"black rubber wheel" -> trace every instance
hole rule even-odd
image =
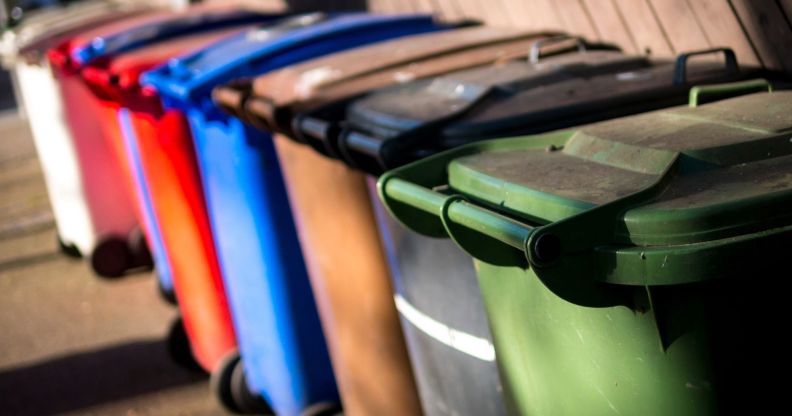
[[[242,360],[238,360],[232,372],[230,381],[231,395],[237,407],[241,412],[246,414],[269,415],[275,415],[267,401],[259,394],[250,390],[247,382],[245,369]]]
[[[234,350],[223,357],[215,371],[211,373],[210,384],[210,389],[224,409],[233,413],[240,413],[242,412],[235,400],[232,393],[231,381],[234,370],[241,362],[241,358],[238,351]]]
[[[197,372],[204,372],[204,370],[196,360],[193,354],[188,337],[181,318],[177,318],[171,325],[167,340],[168,353],[173,362],[183,368]]]
[[[71,243],[65,243],[63,239],[58,235],[57,240],[58,247],[60,252],[69,257],[76,258],[83,258],[82,254],[75,244]]]
[[[157,291],[162,299],[167,303],[174,306],[178,306],[178,302],[173,288],[165,288],[162,283],[160,276],[155,276]]]
[[[138,268],[150,270],[153,268],[154,261],[146,239],[144,234],[140,228],[135,228],[129,235],[127,239],[128,250],[130,258],[129,268]]]
[[[339,404],[330,402],[323,402],[314,404],[303,410],[300,416],[339,416],[343,415],[343,409]]]
[[[126,241],[118,238],[109,238],[100,242],[94,249],[91,255],[90,262],[92,268],[96,274],[102,277],[115,278],[123,276],[130,267],[131,260],[128,246]]]

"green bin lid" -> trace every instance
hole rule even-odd
[[[681,107],[613,120],[549,134],[490,141],[459,148],[390,172],[380,180],[380,194],[394,215],[416,231],[439,236],[447,233],[476,258],[495,264],[510,261],[503,248],[517,248],[532,267],[563,270],[566,263],[599,269],[598,279],[623,284],[675,284],[719,277],[728,274],[728,262],[717,260],[716,256],[750,255],[780,233],[792,242],[792,92],[756,93],[697,107]]]
[[[789,133],[792,129],[792,92],[756,94],[696,108],[677,108],[595,124],[572,132],[563,146],[553,152],[546,149],[495,150],[456,159],[448,165],[449,186],[459,193],[501,208],[507,212],[538,223],[553,222],[640,191],[655,183],[679,152],[686,172],[678,173],[661,194],[624,214],[625,226],[621,234],[625,241],[640,245],[683,244],[715,239],[763,229],[783,219],[788,223],[792,215],[792,150]]]

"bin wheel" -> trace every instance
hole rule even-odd
[[[216,370],[211,374],[210,383],[210,388],[212,392],[224,409],[233,413],[242,413],[233,396],[232,392],[231,381],[234,370],[237,365],[241,363],[241,358],[238,351],[234,350],[225,355],[218,364]]]
[[[129,268],[132,259],[130,257],[129,248],[126,241],[116,238],[109,238],[100,242],[94,249],[91,255],[90,262],[95,273],[101,277],[112,278],[116,278],[122,276]]]
[[[182,319],[179,317],[172,322],[167,341],[167,345],[168,353],[173,362],[181,367],[191,371],[200,372],[204,371],[193,355],[189,340]]]
[[[303,410],[300,416],[339,416],[343,414],[343,409],[339,404],[330,402],[323,402],[314,404]]]
[[[175,292],[173,288],[167,288],[163,286],[162,281],[157,274],[157,276],[155,276],[157,291],[162,299],[167,303],[174,306],[178,306],[178,302],[176,298]]]
[[[82,254],[75,244],[71,243],[66,243],[58,234],[57,239],[58,248],[60,252],[69,257],[76,258],[82,258]]]
[[[146,238],[141,228],[137,227],[130,233],[127,239],[127,242],[130,259],[129,268],[142,268],[150,270],[153,268],[154,261]]]
[[[250,390],[247,380],[246,372],[242,360],[238,360],[232,371],[230,380],[231,394],[236,405],[242,413],[248,414],[269,415],[274,415],[273,411],[265,399],[259,394]]]

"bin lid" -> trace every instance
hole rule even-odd
[[[104,24],[113,20],[154,10],[150,5],[138,4],[127,2],[97,1],[83,1],[81,2],[55,6],[39,11],[35,16],[25,20],[22,24],[12,30],[4,32],[0,44],[0,53],[7,65],[12,64],[19,56],[23,55],[28,63],[34,63],[43,57],[44,51],[66,37],[76,35],[83,28]]]
[[[462,28],[441,32],[408,36],[315,59],[279,70],[256,78],[253,84],[253,95],[268,100],[276,111],[288,108],[291,113],[310,110],[325,104],[345,99],[376,88],[447,72],[451,70],[475,67],[518,55],[527,56],[532,43],[551,34],[515,29],[481,26]]]
[[[106,54],[127,51],[148,43],[186,34],[190,32],[209,30],[227,25],[234,25],[266,22],[283,16],[215,5],[201,5],[191,7],[184,11],[177,12],[161,11],[117,20],[83,32],[48,51],[48,58],[54,66],[63,70],[77,70],[90,60]]]
[[[225,6],[190,7],[183,11],[170,13],[157,17],[152,16],[148,21],[141,21],[132,27],[128,26],[124,30],[106,32],[99,34],[91,33],[79,37],[85,41],[74,43],[70,53],[72,59],[77,63],[83,65],[100,56],[112,53],[116,53],[132,49],[148,43],[186,34],[191,32],[211,30],[234,25],[260,23],[264,21],[282,18],[283,14],[273,14]]]
[[[685,103],[690,85],[739,79],[744,76],[737,67],[733,52],[726,48],[680,55],[676,63],[665,61],[652,61],[644,57],[624,55],[614,51],[587,51],[548,57],[537,63],[512,61],[505,65],[462,71],[431,79],[417,81],[372,94],[351,104],[347,112],[348,132],[340,138],[350,153],[376,158],[383,168],[391,168],[421,155],[480,139],[545,131],[668,106]],[[696,54],[715,51],[725,53],[727,65],[706,61],[687,62],[689,57]]]
[[[130,51],[109,56],[103,59],[94,60],[83,69],[81,74],[83,78],[100,97],[117,101],[126,106],[132,105],[136,99],[142,99],[139,80],[140,74],[177,56],[198,50],[222,39],[233,35],[251,26],[249,25],[238,25],[240,26],[224,27],[217,30],[191,34],[179,37],[174,37],[164,41],[150,44]]]
[[[783,231],[792,226],[792,92],[772,92],[747,95],[697,107],[679,107],[603,122],[561,132],[484,142],[462,147],[390,172],[381,182],[383,197],[393,213],[409,226],[421,229],[414,213],[406,214],[394,202],[387,183],[401,177],[425,190],[421,197],[406,202],[414,208],[441,195],[460,195],[478,211],[472,215],[452,213],[443,197],[439,197],[446,223],[460,224],[513,247],[522,247],[532,266],[541,269],[587,252],[609,258],[599,271],[611,278],[632,284],[675,283],[692,275],[720,271],[712,252]],[[552,234],[552,243],[541,243],[542,238]],[[422,207],[423,212],[441,212],[430,207]],[[669,270],[646,268],[649,263]],[[625,269],[621,262],[635,267]]]
[[[438,30],[442,27],[435,22],[430,14],[383,14],[349,13],[335,15],[311,14],[302,16],[278,26],[264,28],[236,36],[194,54],[176,59],[161,67],[143,75],[143,82],[156,88],[159,93],[181,100],[190,100],[199,97],[209,97],[212,88],[218,84],[237,78],[256,75],[306,59],[365,44],[415,33]]]

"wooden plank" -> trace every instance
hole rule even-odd
[[[494,26],[518,26],[520,22],[513,19],[514,17],[509,12],[507,4],[512,3],[514,0],[491,0],[490,3],[479,0],[478,3],[487,17],[487,22]]]
[[[653,56],[668,57],[673,56],[673,51],[666,38],[660,25],[646,0],[616,0],[616,5],[625,19],[624,19],[640,52],[643,53],[649,53]]]
[[[731,3],[757,52],[766,67],[792,72],[792,54],[789,49],[792,44],[792,30],[777,3],[771,0],[732,0]]]
[[[604,42],[613,43],[619,46],[625,51],[635,53],[639,52],[635,42],[632,38],[623,18],[612,0],[583,0],[584,5],[592,18],[593,23],[599,34],[599,40]]]
[[[707,37],[698,22],[695,15],[686,0],[649,0],[650,7],[652,7],[655,15],[660,23],[664,33],[671,45],[672,50],[676,53],[705,49],[710,47]]]
[[[448,6],[444,0],[428,0],[431,5],[431,11],[443,19],[450,20],[457,20],[462,18],[461,14],[457,13],[459,12],[453,8]]]
[[[487,22],[488,16],[484,13],[482,13],[481,4],[476,0],[457,0],[457,3],[461,10],[463,15],[468,18],[477,19]]]
[[[435,6],[431,0],[413,0],[408,3],[412,3],[414,7],[413,6],[414,11],[419,12],[434,12]]]
[[[521,5],[522,2],[517,2],[510,0],[503,0],[503,6],[506,14],[510,17],[511,25],[518,28],[531,27],[526,23],[527,17],[525,13],[526,8]]]
[[[524,18],[522,27],[526,27],[537,30],[566,30],[559,18],[552,4],[552,0],[525,0],[518,3],[521,8],[520,15]]]
[[[729,47],[734,50],[740,63],[755,66],[763,65],[760,60],[727,0],[709,0],[705,1],[695,0],[690,0],[689,4],[706,36],[713,47]]]
[[[386,0],[370,0],[368,3],[368,10],[372,12],[381,13],[385,13],[393,11],[392,6],[390,2]]]
[[[459,6],[456,0],[434,0],[435,4],[438,9],[442,11],[442,15],[450,19],[460,19],[468,17],[463,13],[465,12]]]
[[[444,13],[448,13],[449,16],[455,16],[460,19],[471,17],[466,15],[464,10],[459,6],[459,2],[456,0],[435,0]]]
[[[570,33],[583,36],[587,39],[592,40],[596,40],[600,38],[599,34],[587,12],[580,0],[556,0],[554,3],[558,14],[564,26]]]
[[[380,6],[384,12],[392,13],[397,12],[413,12],[414,10],[413,1],[387,0],[375,0],[383,4]]]

